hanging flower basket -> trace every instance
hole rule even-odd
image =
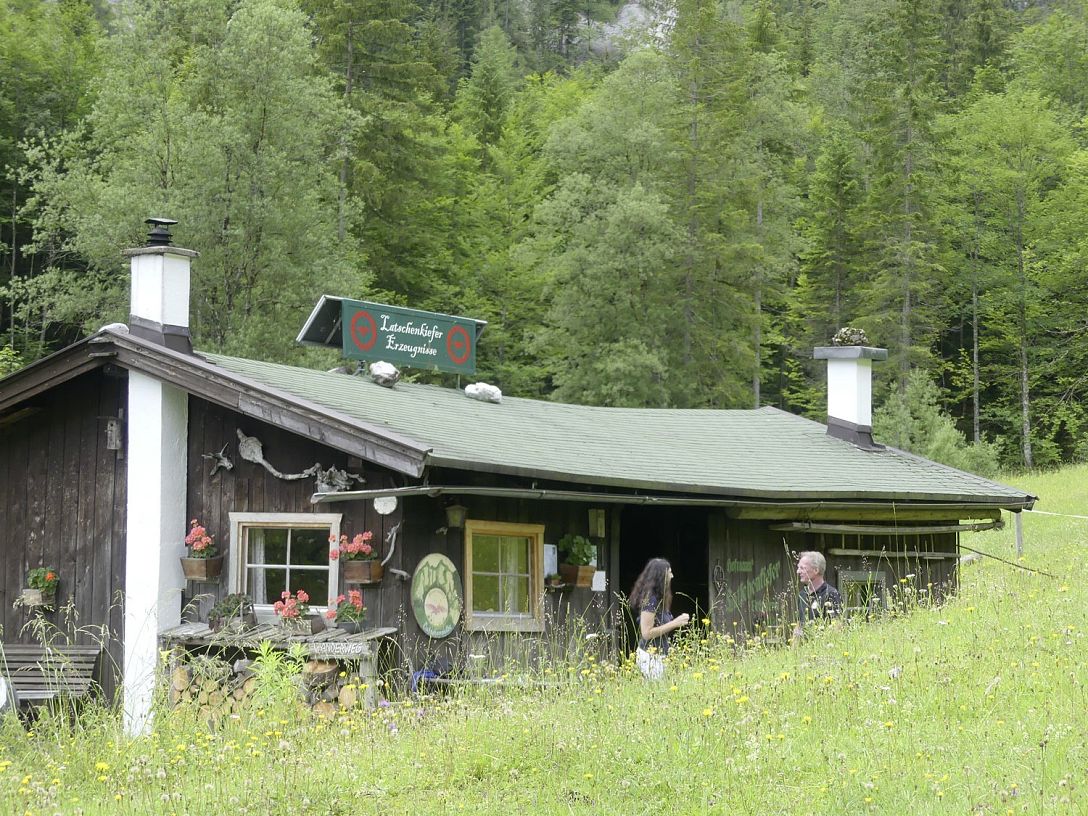
[[[384,569],[381,563],[377,559],[357,560],[342,560],[341,565],[341,570],[345,581],[349,583],[358,583],[363,584],[376,583],[382,580]]]
[[[224,558],[222,555],[208,558],[201,558],[183,557],[180,560],[186,580],[201,581],[217,580],[221,575]]]

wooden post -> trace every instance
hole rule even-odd
[[[1023,539],[1022,516],[1022,512],[1014,512],[1015,526],[1016,552],[1018,557],[1023,556]]]

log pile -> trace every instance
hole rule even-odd
[[[244,710],[254,694],[257,682],[252,673],[250,660],[238,660],[231,664],[217,658],[201,655],[176,665],[169,675],[168,699],[172,706],[185,705],[196,706],[201,714],[210,721],[216,721]],[[301,700],[318,716],[331,717],[340,711],[360,706],[373,707],[377,700],[373,679],[367,680],[359,676],[357,662],[310,659],[303,664],[298,679]]]

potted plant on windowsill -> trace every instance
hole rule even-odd
[[[213,537],[209,535],[204,527],[194,518],[191,523],[191,528],[184,540],[185,544],[189,549],[189,555],[180,559],[183,571],[186,579],[201,581],[217,580],[221,574],[223,561],[223,556],[219,555],[213,541]]]
[[[295,634],[307,635],[316,634],[324,630],[324,623],[319,616],[310,614],[309,595],[305,590],[300,589],[293,594],[285,589],[281,594],[281,600],[273,603],[273,610],[283,628]]]
[[[563,557],[563,561],[559,565],[559,571],[564,582],[579,587],[591,587],[595,568],[592,564],[596,558],[596,545],[584,536],[568,534],[562,537],[558,544],[558,548]]]
[[[252,601],[249,596],[243,593],[234,593],[226,596],[217,602],[208,613],[208,624],[213,632],[219,632],[223,630],[238,631],[253,628],[257,625],[257,621]]]
[[[366,610],[362,602],[362,592],[358,590],[349,590],[347,595],[339,595],[337,599],[337,607],[326,612],[327,622],[334,622],[336,627],[350,634],[356,634],[362,631]]]
[[[330,536],[330,559],[335,560],[339,559],[341,563],[341,573],[345,581],[349,583],[368,584],[380,582],[383,576],[383,567],[379,560],[379,554],[372,544],[373,533],[369,531],[356,534],[350,541],[346,534],[342,534],[338,541],[334,536]]]
[[[27,587],[21,593],[20,601],[23,606],[32,607],[40,606],[47,607],[52,607],[54,603],[59,579],[56,571],[48,567],[38,567],[29,571],[27,578]]]

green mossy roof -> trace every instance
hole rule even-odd
[[[638,409],[593,407],[507,397],[499,405],[470,399],[457,389],[401,382],[393,388],[380,387],[366,378],[209,354],[209,362],[273,390],[287,392],[372,429],[376,424],[431,449],[427,462],[432,466],[520,475],[578,483],[728,496],[793,499],[937,501],[1019,507],[1028,498],[1024,492],[890,448],[871,452],[827,435],[824,425],[772,408],[741,410]]]

